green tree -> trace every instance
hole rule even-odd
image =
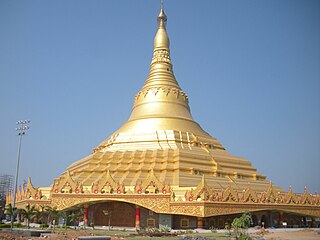
[[[251,221],[251,217],[249,213],[248,212],[244,212],[241,217],[237,218],[234,219],[231,225],[234,229],[236,239],[243,240],[247,240],[251,239],[248,234],[247,231],[248,228]]]
[[[10,204],[6,205],[5,209],[5,213],[6,215],[10,215],[11,221],[11,230],[13,227],[13,223],[17,212],[17,208],[12,206],[11,202]]]
[[[65,211],[61,212],[61,216],[64,220],[64,225],[66,229],[68,223],[73,223],[74,229],[76,229],[76,226],[78,222],[82,219],[83,215],[84,214],[82,210],[78,210],[71,212],[72,213]]]
[[[53,232],[55,231],[55,227],[61,213],[60,212],[56,207],[48,207],[49,217],[51,223],[52,221],[53,225]]]
[[[75,229],[76,229],[76,225],[82,218],[84,214],[82,210],[78,210],[73,212],[70,214],[70,221],[73,222],[74,228]]]
[[[27,221],[27,226],[29,230],[30,227],[30,221],[35,217],[36,209],[35,211],[35,206],[33,205],[27,204],[24,209],[18,209],[18,211]]]
[[[70,214],[66,211],[64,211],[60,213],[60,215],[64,221],[64,224],[63,222],[65,229],[67,229],[67,225],[70,220]]]
[[[41,225],[46,224],[48,223],[48,219],[49,215],[48,206],[41,205],[39,209],[36,209],[35,216],[36,220],[37,218],[38,223],[43,224]]]

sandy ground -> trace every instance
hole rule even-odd
[[[320,229],[267,229],[267,233],[262,236],[260,235],[263,239],[270,240],[320,240]]]
[[[257,238],[255,239],[266,240],[320,240],[320,228],[316,229],[267,229],[263,235],[261,235],[261,232],[254,229],[250,230],[251,234]],[[0,232],[0,240],[39,240],[43,239],[54,240],[76,240],[80,236],[90,236],[91,232],[81,231],[76,231],[70,230],[66,232],[58,232],[54,234],[43,237],[25,237],[13,235],[8,232]],[[112,237],[113,240],[120,239],[118,238]]]

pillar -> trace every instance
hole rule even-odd
[[[140,211],[140,207],[136,205],[136,209],[135,224],[136,230],[140,229],[140,225],[141,227],[140,222],[140,218],[141,216]]]
[[[202,217],[198,217],[197,220],[198,223],[197,226],[198,229],[203,229],[203,218]]]
[[[279,224],[281,228],[283,225],[283,213],[281,210],[279,213]]]
[[[88,226],[88,207],[86,204],[83,209],[84,209],[84,217],[83,215],[84,222],[84,226]]]

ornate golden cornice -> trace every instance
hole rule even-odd
[[[28,198],[31,191],[34,195],[38,190],[32,186],[31,181],[27,186],[26,190],[20,189],[17,195],[17,206],[22,208],[25,204],[42,205],[49,205],[61,210],[103,201],[120,201],[130,203],[144,207],[158,213],[171,214],[177,214],[206,217],[213,216],[240,213],[246,211],[278,210],[311,216],[320,216],[320,195],[312,195],[308,193],[306,188],[304,194],[296,194],[292,192],[292,188],[286,193],[275,193],[271,181],[265,192],[256,192],[249,187],[241,191],[233,189],[230,183],[225,189],[219,190],[212,189],[207,183],[204,176],[195,189],[186,190],[183,198],[179,197],[175,197],[175,193],[179,188],[174,190],[168,185],[160,181],[155,175],[153,171],[150,171],[148,177],[135,187],[135,191],[116,191],[113,189],[125,188],[114,181],[109,171],[93,185],[91,192],[80,191],[77,193],[73,190],[79,188],[79,184],[75,183],[68,172],[63,175],[62,179],[55,184],[52,189],[52,194],[49,199],[45,200],[44,199]],[[67,185],[72,191],[65,191]],[[94,192],[96,188],[99,192]],[[103,188],[106,191],[102,192]],[[58,192],[54,191],[58,189]]]

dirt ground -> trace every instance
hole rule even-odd
[[[8,231],[9,232],[1,233],[0,231],[0,240],[38,240],[42,239],[57,240],[67,240],[77,239],[77,237],[82,236],[90,236],[91,234],[90,232],[82,231],[77,231],[69,230],[71,231],[63,232],[57,232],[53,234],[48,234],[47,236],[41,237],[28,237],[18,236],[14,234],[12,234]]]
[[[269,240],[320,240],[320,229],[304,229],[300,230],[290,229],[277,229],[273,230],[271,229],[264,235],[263,236],[264,239]]]
[[[298,229],[300,230],[294,229],[267,229],[263,235],[257,230],[254,235],[256,239],[265,240],[320,240],[320,229]],[[54,240],[76,240],[80,236],[88,236],[92,235],[92,231],[84,230],[80,231],[69,230],[65,232],[57,232],[53,234],[50,234],[44,237],[25,237],[19,236],[12,234],[8,231],[9,232],[0,232],[0,240],[39,240],[43,239]],[[131,239],[129,238],[117,237],[113,236],[111,240],[124,239]],[[172,237],[172,240],[180,239]]]

